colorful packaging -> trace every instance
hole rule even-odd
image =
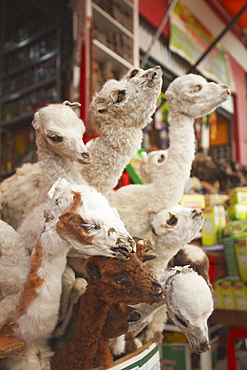
[[[247,238],[247,220],[238,220],[234,221],[231,221],[227,223],[223,231],[223,237],[240,238]]]
[[[222,206],[213,206],[211,207],[207,207],[203,209],[202,214],[205,218],[204,223],[202,229],[202,244],[206,246],[210,246],[220,244],[222,243],[223,230],[226,224],[226,220],[224,207]]]
[[[242,281],[247,282],[247,243],[246,245],[247,239],[243,239],[241,240],[236,240],[234,244],[238,265],[239,270],[241,279]]]
[[[217,309],[224,309],[224,303],[221,290],[220,283],[221,282],[217,281],[212,283],[213,293],[214,308]]]
[[[236,302],[237,310],[247,310],[247,290],[246,283],[245,283],[241,281],[236,281],[238,282],[233,283],[233,286],[235,297]]]
[[[228,275],[235,278],[240,279],[240,274],[238,266],[238,263],[235,250],[235,244],[234,246],[235,240],[236,239],[230,238],[225,238],[223,239],[224,251],[225,260],[226,262]]]
[[[201,210],[204,208],[205,208],[205,196],[202,194],[184,194],[180,202],[180,204],[184,207],[193,208]]]
[[[221,294],[223,302],[223,308],[226,309],[234,310],[237,309],[236,299],[235,296],[233,286],[233,282],[229,280],[224,280],[219,283],[220,284]]]
[[[227,207],[228,218],[232,220],[242,220],[247,219],[247,205],[241,204],[235,204]]]
[[[229,195],[230,203],[232,205],[236,204],[240,204],[247,205],[247,190],[246,192],[244,191],[245,192],[238,191],[240,192],[236,192]]]

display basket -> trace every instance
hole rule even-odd
[[[206,207],[209,207],[219,205],[226,205],[229,199],[229,195],[225,194],[219,194],[215,193],[217,194],[205,194],[205,201]]]

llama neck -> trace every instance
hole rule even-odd
[[[48,338],[56,325],[58,315],[60,300],[61,288],[61,278],[66,265],[66,257],[70,247],[68,243],[60,239],[55,230],[55,226],[48,230],[44,231],[37,243],[31,258],[29,272],[22,291],[20,295],[17,311],[14,318],[15,324],[15,336],[24,340],[27,344],[35,341],[41,342]]]
[[[63,363],[63,370],[74,369],[87,370],[93,368],[94,358],[97,352],[99,341],[102,334],[102,330],[106,319],[110,303],[103,299],[102,298],[102,293],[99,287],[89,281],[86,291],[80,299],[79,304],[79,308],[77,316],[77,322],[68,345],[61,350],[57,352],[52,360],[52,370],[60,369],[59,364]]]
[[[186,182],[190,176],[191,167],[195,154],[195,136],[193,124],[195,120],[185,116],[177,116],[170,113],[170,127],[169,131],[170,145],[168,151],[168,158],[165,164],[164,170],[162,172],[162,176],[158,177],[153,183],[153,187],[155,187],[155,199],[154,204],[160,205],[161,203],[165,209],[179,203],[183,195]]]
[[[45,183],[47,183],[48,191],[50,187],[59,177],[64,178],[68,181],[73,181],[83,183],[82,177],[79,172],[75,167],[74,162],[55,153],[50,147],[44,139],[39,138],[36,142],[37,144],[37,153],[40,167],[45,177]],[[47,193],[47,189],[45,189],[45,193]]]
[[[93,161],[84,168],[82,174],[91,186],[93,186],[105,195],[116,186],[124,168],[129,163],[130,159],[134,156],[141,145],[142,137],[142,131],[132,127],[128,128],[121,128],[122,129],[116,128],[108,128],[101,133],[100,132],[100,137],[96,138],[97,142],[94,146],[92,152]]]
[[[161,281],[162,277],[162,276],[167,268],[168,263],[174,255],[176,255],[182,246],[175,243],[170,245],[166,243],[164,239],[162,238],[156,237],[154,242],[155,244],[154,252],[156,256],[156,258],[150,261],[146,261],[146,265],[151,274],[159,281]]]

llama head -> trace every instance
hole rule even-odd
[[[56,224],[56,231],[61,238],[65,240],[82,256],[99,255],[114,257],[115,256],[123,258],[122,252],[134,252],[136,248],[134,240],[126,230],[116,210],[110,206],[106,198],[92,187],[85,185],[80,185],[69,183],[64,179],[58,179],[47,194],[51,201],[49,212],[46,212],[47,219],[53,219]]]
[[[150,219],[154,240],[163,241],[166,247],[171,246],[181,246],[188,243],[194,238],[201,228],[203,223],[204,219],[200,211],[190,208],[186,208],[179,205],[175,205],[169,209],[164,209],[157,213],[150,213]]]
[[[179,266],[167,271],[164,279],[161,284],[165,292],[166,301],[168,312],[175,325],[179,327],[186,336],[191,347],[196,353],[201,353],[210,350],[207,321],[213,310],[213,300],[210,288],[204,279],[188,266]]]
[[[228,86],[211,82],[207,82],[207,80],[201,76],[193,74],[188,74],[176,78],[168,87],[165,93],[168,103],[169,113],[175,113],[184,115],[194,119],[208,114],[214,110],[230,96],[230,90]]]
[[[95,256],[89,258],[87,264],[88,284],[94,284],[98,287],[102,299],[104,299],[110,303],[124,303],[128,305],[133,305],[141,303],[151,304],[162,300],[164,297],[163,291],[158,281],[152,277],[144,265],[137,256],[136,254],[129,254],[129,258],[125,260],[107,258]]]
[[[119,81],[112,79],[107,81],[93,99],[90,105],[90,123],[91,129],[95,130],[98,134],[102,134],[103,130],[106,130],[109,134],[109,126],[112,126],[112,130],[115,130],[120,127],[127,127],[143,128],[151,121],[151,117],[155,110],[156,106],[156,102],[161,90],[162,80],[162,69],[158,66],[145,71],[139,69],[137,74],[131,73]]]
[[[77,117],[76,113],[72,109],[74,103],[70,103],[66,101],[62,104],[51,104],[41,109],[35,113],[32,124],[36,132],[36,136],[37,146],[41,145],[44,147],[60,156],[85,165],[91,161],[91,157],[82,139],[85,132],[85,127],[83,121]]]
[[[143,152],[141,153],[142,159],[140,163],[140,174],[145,183],[149,183],[154,182],[152,181],[161,175],[166,161],[168,157],[168,150],[156,150],[158,151],[153,151],[149,153]]]

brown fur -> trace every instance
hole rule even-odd
[[[209,260],[206,254],[206,252],[203,259],[195,261],[192,261],[190,255],[189,256],[186,252],[182,247],[175,256],[170,260],[168,264],[168,268],[170,268],[176,266],[183,266],[188,265],[200,275],[204,278],[208,285],[211,286],[209,276]],[[195,252],[196,254],[196,249],[201,247],[194,245],[192,246],[195,248]]]
[[[131,305],[142,303],[151,304],[163,298],[163,294],[160,289],[160,284],[151,276],[142,263],[135,254],[130,254],[127,260],[110,259],[110,258],[96,256],[90,257],[87,264],[88,283],[86,292],[80,297],[77,324],[70,341],[66,347],[56,353],[51,362],[51,369],[76,370],[88,370],[92,369],[98,349],[105,354],[104,358],[100,364],[102,366],[109,365],[112,361],[112,357],[109,347],[109,339],[105,338],[100,342],[110,305],[119,303],[123,303]]]
[[[73,201],[70,207],[67,211],[63,212],[58,221],[56,225],[56,230],[58,234],[61,238],[68,237],[81,243],[82,245],[82,240],[84,240],[84,244],[91,244],[92,235],[90,236],[89,232],[81,227],[81,224],[85,223],[82,218],[79,214],[75,214],[75,212],[78,208],[78,207],[82,205],[81,195],[79,193],[73,192],[74,194]]]

